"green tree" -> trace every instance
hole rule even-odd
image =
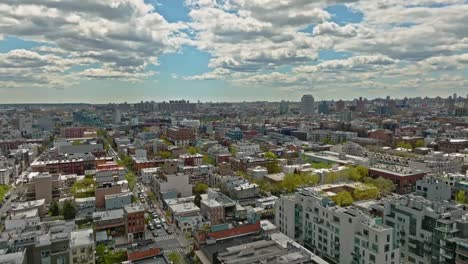
[[[267,169],[268,173],[272,174],[273,173],[277,173],[281,172],[281,168],[279,166],[277,161],[275,159],[274,161],[267,164],[265,166]]]
[[[187,151],[190,155],[194,155],[198,153],[199,152],[198,149],[192,146],[189,146],[187,149]]]
[[[60,209],[57,202],[53,201],[50,206],[49,210],[49,214],[52,216],[59,216],[60,214]]]
[[[207,184],[203,183],[197,183],[195,187],[194,188],[194,193],[197,194],[202,194],[206,193],[209,187]]]
[[[455,199],[457,203],[465,203],[465,192],[461,190],[457,192]]]
[[[215,165],[215,160],[211,158],[207,155],[205,154],[203,157],[203,161],[202,159],[203,164],[208,165]]]
[[[82,198],[91,197],[95,195],[96,182],[94,180],[91,176],[86,176],[83,180],[75,182],[71,188],[71,192],[75,198]]]
[[[134,173],[130,171],[131,172],[129,172],[125,175],[125,179],[127,180],[129,188],[133,191],[136,185],[137,179]]]
[[[395,189],[395,184],[390,180],[380,177],[376,179],[375,178],[372,182],[372,186],[373,185],[379,189],[380,193],[384,195],[393,192]]]
[[[345,191],[341,191],[336,195],[332,197],[332,200],[339,206],[345,207],[351,205],[354,201],[352,196],[349,192]]]
[[[369,176],[368,168],[364,166],[359,165],[355,167],[355,168],[360,175],[360,179],[362,179]]]
[[[403,148],[408,150],[412,150],[413,148],[411,144],[403,141],[401,141],[397,143],[397,148]]]
[[[111,264],[120,263],[127,260],[126,252],[124,251],[119,251],[115,252],[111,251],[108,247],[101,243],[96,248],[96,260],[97,258],[96,264]]]
[[[237,154],[237,150],[231,145],[229,148],[231,155],[234,156]]]
[[[65,220],[70,220],[75,218],[75,212],[76,214],[75,207],[74,203],[70,200],[65,200],[67,201],[64,201],[62,212]]]
[[[365,200],[376,199],[379,195],[379,191],[376,187],[372,186],[368,186],[367,188],[356,188],[353,193],[353,195],[354,199],[359,200]]]
[[[340,177],[336,172],[330,172],[326,174],[324,178],[324,183],[326,184],[330,184],[335,183],[339,181]]]
[[[421,140],[417,140],[415,144],[416,149],[417,148],[422,147],[424,147],[424,140],[420,139]]]
[[[172,156],[171,152],[167,151],[160,151],[156,154],[159,156],[163,159],[168,159],[172,157]]]
[[[182,260],[182,259],[181,255],[177,252],[172,252],[168,254],[168,260],[175,264],[180,264]]]
[[[10,188],[10,186],[8,185],[0,185],[0,200],[3,200],[6,195],[8,192]]]
[[[269,151],[265,153],[264,156],[264,157],[268,159],[272,159],[276,160],[278,158],[276,154],[270,151]]]
[[[282,189],[289,193],[294,192],[300,184],[300,180],[298,176],[295,174],[291,173],[286,175],[281,183],[281,185]]]
[[[320,182],[320,177],[318,175],[312,174],[305,174],[307,175],[302,175],[302,185],[307,186],[311,186],[315,185]]]
[[[198,193],[197,193],[194,198],[194,204],[198,206],[199,207],[201,207],[201,203],[202,199],[201,195]]]
[[[156,198],[155,194],[151,191],[150,191],[146,193],[148,194],[147,195],[150,200],[151,201],[155,202],[156,200]]]

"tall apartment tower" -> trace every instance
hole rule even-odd
[[[301,99],[301,113],[305,115],[314,113],[314,98],[312,95],[308,94],[304,95],[303,95]]]

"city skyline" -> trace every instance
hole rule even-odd
[[[468,19],[468,2],[464,0],[415,0],[411,4],[398,0],[380,2],[364,0],[320,1],[232,0],[228,1],[192,0],[136,0],[90,1],[77,4],[72,1],[5,1],[0,5],[0,103],[91,103],[161,101],[186,98],[191,101],[215,102],[270,101],[299,101],[303,94],[312,94],[316,100],[349,100],[360,97],[374,98],[435,97],[447,97],[454,93],[464,97],[468,86],[468,41],[465,23]]]

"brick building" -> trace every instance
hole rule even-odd
[[[172,127],[167,130],[167,137],[170,142],[176,145],[188,145],[194,142],[196,138],[192,128],[188,127]]]
[[[126,232],[129,242],[133,242],[135,240],[139,240],[144,239],[145,227],[145,219],[144,215],[145,209],[141,205],[137,204],[131,204],[133,205],[128,205],[124,207],[124,217],[126,221],[125,226]]]

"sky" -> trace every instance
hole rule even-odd
[[[186,99],[193,101],[275,101],[286,100],[299,101],[302,94],[311,94],[318,100],[349,100],[360,96],[373,98],[390,96],[394,98],[421,96],[448,96],[454,93],[464,96],[468,95],[468,0],[189,0],[1,0],[0,5],[0,103],[56,103],[79,102],[93,103],[155,101]]]

